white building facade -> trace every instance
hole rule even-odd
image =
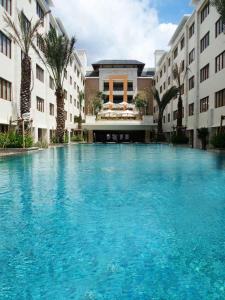
[[[15,1],[11,0],[0,1],[0,132],[8,129],[10,122],[16,121],[20,115],[20,90],[21,68],[21,50],[15,42],[10,39],[9,30],[6,25],[3,17],[6,12],[18,26],[18,13],[22,11],[28,20],[36,21],[41,15],[50,10],[53,5],[52,0],[19,0]],[[50,142],[56,128],[56,100],[53,81],[47,69],[35,52],[31,48],[32,72],[31,109],[32,129],[35,142],[40,141]],[[74,59],[70,63],[65,73],[64,87],[65,91],[65,104],[66,128],[69,133],[77,128],[76,117],[79,116],[80,110],[78,97],[79,91],[84,91],[85,75],[87,61],[85,51],[81,50],[75,50],[74,55]],[[66,34],[65,30],[60,20],[56,19],[51,13],[45,17],[44,26],[40,29],[42,34],[47,33],[51,26],[55,28],[59,34]],[[84,102],[81,109],[83,118],[84,118]]]
[[[161,97],[172,85],[176,85],[172,72],[172,69],[175,63],[183,70],[181,78],[183,86],[182,90],[183,106],[183,126],[186,127],[190,142],[195,147],[199,147],[200,143],[197,137],[197,128],[208,128],[212,136],[220,126],[221,122],[221,116],[225,116],[225,38],[222,21],[215,8],[211,6],[207,0],[194,0],[195,9],[192,15],[185,15],[181,21],[176,31],[170,41],[170,49],[167,53],[160,50],[155,52],[156,69],[155,82],[156,87],[159,92]],[[177,99],[173,99],[165,110],[163,120],[163,128],[168,138],[175,129],[177,120]],[[157,121],[157,105],[155,101],[154,106],[154,117],[156,123]]]

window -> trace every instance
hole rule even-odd
[[[133,83],[134,82],[130,81],[128,83],[128,91],[133,91]]]
[[[220,107],[225,106],[225,89],[221,90],[215,93],[215,108],[216,108]]]
[[[166,82],[164,82],[163,84],[163,88],[165,91],[166,87]]]
[[[79,70],[77,68],[77,76],[79,79],[80,74]]]
[[[170,75],[168,78],[168,85],[170,85],[171,81]]]
[[[36,78],[42,82],[44,82],[44,71],[40,66],[36,65]]]
[[[177,110],[173,112],[173,120],[177,120]]]
[[[11,16],[12,12],[12,0],[0,0],[0,4]]]
[[[70,85],[72,85],[72,77],[70,75]]]
[[[168,58],[168,66],[172,65],[171,64],[171,60],[172,59]]]
[[[193,116],[194,114],[194,103],[190,103],[192,104],[189,104],[189,116]]]
[[[174,51],[173,53],[174,59],[178,56],[178,46]]]
[[[22,11],[21,17],[22,15],[22,21],[24,25],[26,31],[28,31],[30,29],[31,25],[31,23]]]
[[[206,98],[202,98],[200,101],[200,113],[202,113],[208,111],[208,107],[209,97],[204,97]]]
[[[160,72],[160,79],[162,76],[162,69]]]
[[[160,86],[160,93],[162,93],[162,86]]]
[[[36,12],[39,17],[39,18],[43,18],[44,16],[44,12],[39,3],[38,2],[37,0],[36,2]]]
[[[180,45],[181,51],[184,47],[185,45],[185,39],[184,36],[181,40]]]
[[[183,72],[185,68],[185,62],[186,61],[182,60],[181,65],[181,72]]]
[[[209,64],[208,64],[200,70],[200,82],[202,82],[208,79],[209,77]]]
[[[11,101],[12,99],[12,86],[11,82],[8,81],[2,78],[0,78],[0,98],[6,100]]]
[[[224,32],[224,25],[222,19],[222,17],[218,18],[220,19],[215,23],[215,37],[217,37],[222,33]]]
[[[38,96],[36,100],[37,102],[37,110],[40,112],[44,112],[44,99],[43,99],[39,97]]]
[[[67,79],[67,71],[68,70],[64,69],[64,78]]]
[[[200,44],[200,52],[202,53],[209,45],[209,41],[210,35],[209,37],[209,32],[201,39]]]
[[[170,122],[170,113],[168,113],[167,120],[168,118],[168,122]]]
[[[218,55],[215,59],[215,71],[216,73],[223,69],[224,69],[225,65],[225,51],[222,52],[222,53]]]
[[[190,64],[194,61],[195,57],[195,49],[191,49],[193,50],[189,53],[189,64]]]
[[[40,35],[38,33],[37,35],[37,46],[43,53],[43,42]]]
[[[11,58],[11,41],[4,33],[0,31],[0,52],[7,56],[7,57]]]
[[[209,14],[210,8],[209,7],[209,3],[208,1],[201,11],[201,24]]]
[[[104,91],[109,91],[109,82],[104,82]]]
[[[116,91],[123,91],[124,87],[124,86],[123,82],[113,82],[113,90]]]
[[[54,116],[54,104],[50,103],[49,106],[49,111],[51,116]]]
[[[189,28],[189,39],[194,35],[195,29],[195,23],[193,22],[191,26]]]
[[[192,76],[189,80],[189,90],[190,90],[194,88],[194,76]]]
[[[70,102],[72,105],[72,95],[70,95]]]
[[[67,92],[64,88],[64,99],[67,100]]]
[[[52,77],[50,75],[49,78],[49,86],[53,91],[54,89],[54,81]]]

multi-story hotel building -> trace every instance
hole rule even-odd
[[[153,100],[151,91],[153,80],[154,70],[150,69],[145,69],[145,64],[135,60],[103,60],[97,62],[92,65],[92,70],[86,74],[85,87],[85,98],[86,120],[84,127],[88,132],[88,136],[89,142],[126,142],[130,141],[135,142],[146,142],[150,141],[151,133],[155,126],[153,123]],[[103,95],[104,101],[103,107],[96,117],[93,108],[93,102],[96,96],[100,91]],[[141,116],[135,107],[134,98],[139,92],[145,100],[147,104]]]
[[[18,119],[20,115],[20,95],[21,61],[21,50],[14,41],[10,39],[9,30],[6,25],[3,18],[4,13],[7,13],[18,26],[18,12],[22,11],[28,20],[34,22],[43,16],[44,12],[48,12],[53,4],[52,0],[31,0],[27,1],[21,0],[16,1],[10,0],[0,1],[0,131],[6,130],[11,122]],[[31,48],[32,70],[32,91],[31,110],[32,128],[35,141],[44,141],[49,142],[52,135],[56,127],[56,99],[54,89],[53,79],[42,62]],[[65,73],[64,90],[65,88],[65,103],[66,129],[70,132],[77,129],[76,116],[79,116],[79,106],[78,95],[79,91],[84,91],[85,76],[86,68],[86,55],[84,51],[75,50],[74,55],[74,59],[69,65]],[[50,13],[45,18],[43,28],[41,28],[42,34],[47,33],[52,25],[61,34],[66,34],[63,24]],[[84,118],[84,103],[81,111]],[[16,122],[11,123],[16,125]]]
[[[205,127],[209,129],[211,135],[216,132],[221,122],[221,116],[225,115],[225,36],[223,33],[224,29],[222,21],[215,8],[210,5],[208,0],[192,0],[194,6],[195,4],[195,9],[192,15],[185,15],[182,19],[178,27],[170,41],[170,49],[168,52],[162,51],[155,51],[156,68],[155,81],[156,87],[162,96],[168,88],[176,84],[173,77],[172,68],[175,63],[182,68],[183,92],[183,124],[187,129],[190,139],[190,143],[197,147],[199,146],[199,141],[197,137],[197,129]],[[174,99],[166,108],[163,119],[163,127],[168,137],[174,129],[176,125],[177,103],[177,99]],[[154,119],[157,123],[157,106],[154,102]]]

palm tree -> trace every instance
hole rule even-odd
[[[81,115],[82,111],[82,106],[84,99],[84,92],[82,91],[80,91],[78,95],[79,105],[79,109],[80,111],[79,116],[78,129],[81,129],[82,127],[82,113]]]
[[[31,103],[31,62],[30,51],[33,46],[34,42],[38,35],[38,29],[42,26],[45,17],[49,12],[45,13],[44,16],[37,21],[32,25],[32,20],[28,20],[22,11],[18,14],[18,18],[19,22],[18,25],[5,13],[3,17],[5,22],[10,30],[9,34],[14,42],[21,48],[22,52],[21,72],[20,95],[20,112],[21,116],[26,113],[30,113]]]
[[[97,119],[97,116],[100,110],[102,109],[105,96],[104,95],[102,92],[97,92],[97,93],[94,99],[92,104],[93,106],[93,110],[96,117]]]
[[[49,32],[45,36],[41,36],[40,38],[42,46],[42,50],[39,54],[42,60],[45,64],[47,68],[49,68],[53,77],[55,86],[55,91],[57,107],[57,114],[56,121],[57,125],[56,132],[56,139],[58,143],[64,143],[65,122],[64,99],[64,93],[63,84],[65,76],[64,75],[64,71],[67,67],[69,63],[73,58],[74,48],[76,40],[73,36],[70,40],[64,35],[58,35],[55,29],[51,28]]]
[[[158,90],[155,88],[152,89],[153,96],[157,103],[159,112],[158,113],[158,121],[157,136],[157,140],[159,141],[163,141],[164,139],[162,123],[163,118],[163,114],[166,107],[172,99],[176,96],[178,92],[178,88],[176,86],[172,86],[171,88],[164,93],[161,99],[160,98]]]
[[[211,0],[211,5],[215,6],[215,7],[220,15],[222,19],[223,24],[225,24],[225,0]]]
[[[147,105],[146,95],[139,93],[138,93],[134,99],[134,102],[135,106],[139,112],[140,116],[141,118],[143,114],[145,109],[146,109]]]
[[[185,72],[184,71],[184,67],[182,61],[179,67],[177,64],[174,64],[173,69],[173,77],[175,80],[177,84],[178,92],[178,98],[177,117],[177,135],[182,135],[183,123],[182,125],[183,111],[183,107],[182,92],[184,85],[184,80],[186,76],[188,68]],[[182,79],[182,75],[183,71],[184,73],[183,78]]]

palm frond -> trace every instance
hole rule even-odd
[[[171,88],[164,93],[161,100],[160,107],[162,109],[164,109],[175,96],[177,96],[178,92],[178,88],[176,86],[172,86]]]
[[[214,6],[220,15],[224,24],[225,24],[225,0],[211,0],[210,2],[212,6]]]
[[[154,87],[152,89],[152,93],[154,98],[156,101],[158,105],[159,106],[160,106],[160,102],[161,103],[159,94],[158,90]]]

